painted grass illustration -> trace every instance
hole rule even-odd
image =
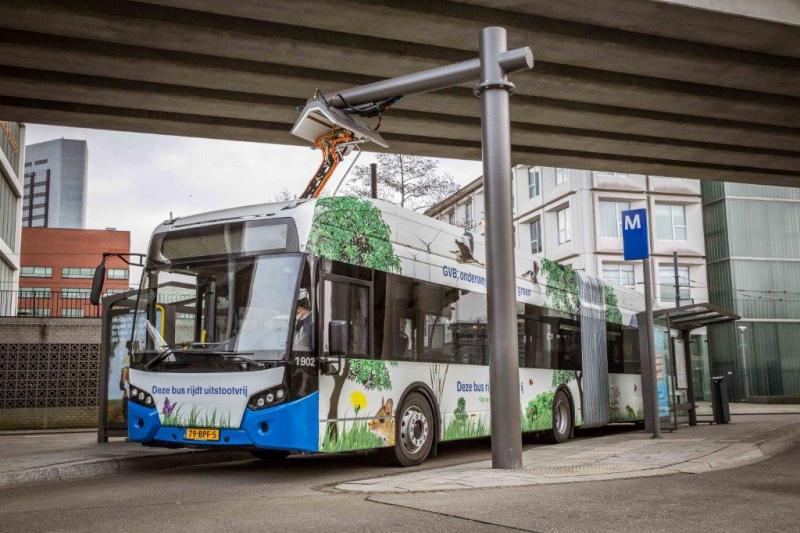
[[[464,397],[459,397],[456,410],[454,412],[454,417],[446,427],[442,439],[444,441],[480,437],[486,436],[490,434],[490,429],[486,422],[486,416],[475,413],[467,413],[466,408],[466,401]]]
[[[550,391],[546,391],[537,395],[533,400],[529,401],[522,415],[522,432],[528,432],[546,430],[552,428],[552,411],[555,393]]]
[[[231,425],[230,412],[224,415],[215,408],[209,414],[207,410],[201,410],[193,405],[188,415],[180,413],[183,405],[178,405],[175,409],[168,414],[164,414],[161,422],[162,426],[177,427],[225,428],[239,427]]]
[[[612,407],[609,413],[609,421],[616,422],[621,422],[643,420],[644,418],[643,408],[639,407],[636,411],[630,405],[626,405],[624,413],[619,407]]]
[[[355,421],[348,427],[347,422],[342,422],[342,427],[337,439],[335,435],[331,435],[330,425],[324,437],[321,449],[324,452],[336,452],[360,449],[378,448],[384,446],[384,442],[370,431],[367,425],[367,421]]]

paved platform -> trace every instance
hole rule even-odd
[[[95,431],[49,431],[45,432],[6,432],[0,436],[0,488],[32,483],[76,479],[127,471],[155,469],[239,459],[251,456],[241,451],[148,448],[136,443],[129,443],[122,438],[112,439],[106,444],[97,444]]]
[[[518,471],[492,470],[490,460],[455,466],[417,471],[342,483],[335,486],[335,490],[365,493],[400,493],[508,487],[620,479],[686,473],[699,473],[736,467],[757,462],[781,452],[800,441],[800,414],[782,414],[757,417],[735,416],[730,424],[687,426],[658,440],[643,432],[630,433],[573,440],[557,446],[533,448],[523,453],[524,469]]]

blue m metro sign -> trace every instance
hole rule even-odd
[[[622,222],[622,229],[624,256],[624,260],[633,260],[644,259],[649,256],[647,216],[647,211],[644,207],[640,209],[630,210],[621,212]]]

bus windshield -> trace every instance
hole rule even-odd
[[[133,351],[143,355],[142,361],[147,369],[207,368],[211,369],[263,367],[263,361],[286,360],[295,321],[295,307],[300,297],[300,306],[309,307],[307,289],[298,289],[304,256],[296,254],[227,257],[148,267],[143,274],[134,330]]]

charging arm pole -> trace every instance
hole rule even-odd
[[[533,53],[528,47],[507,51],[506,29],[498,27],[486,27],[480,33],[479,58],[330,93],[320,99],[328,106],[326,119],[338,121],[338,127],[347,127],[339,114],[358,113],[357,106],[428,92],[468,83],[476,83],[475,94],[481,98],[482,152],[486,201],[486,232],[488,327],[490,354],[490,381],[492,464],[494,468],[517,469],[522,468],[521,415],[516,315],[516,287],[512,228],[509,96],[515,86],[507,80],[508,74],[533,68]],[[303,121],[310,113],[304,111],[292,131],[307,140],[317,139],[320,121]],[[378,133],[367,130],[361,137],[368,138]],[[306,107],[321,105],[318,100],[313,100]]]

